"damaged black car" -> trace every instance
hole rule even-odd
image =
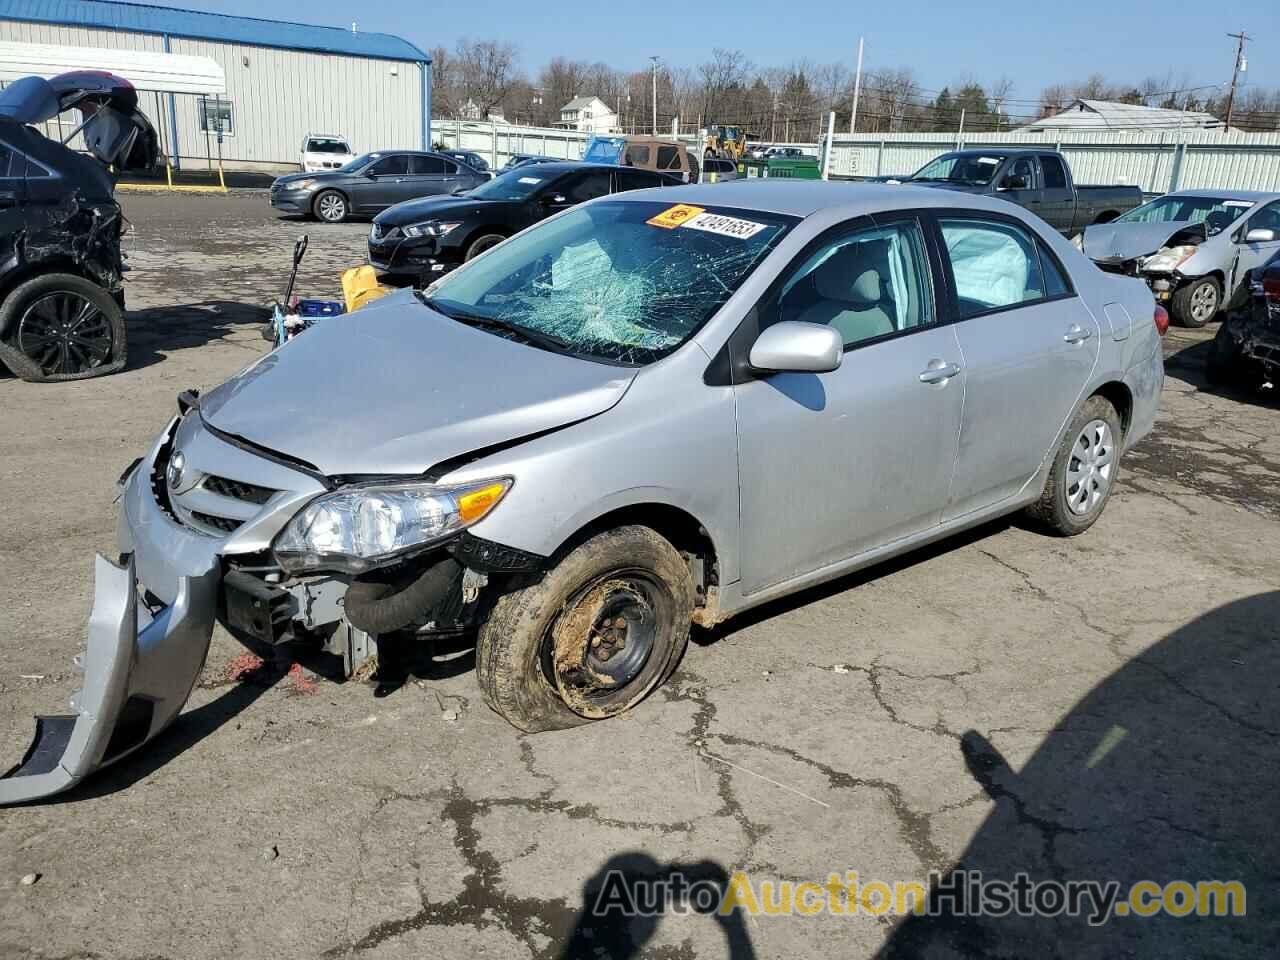
[[[1211,383],[1248,390],[1260,389],[1268,384],[1280,384],[1280,253],[1276,253],[1269,262],[1251,272],[1248,283],[1250,294],[1248,301],[1230,313],[1221,325],[1213,341],[1206,368],[1206,374]]]
[[[139,109],[136,89],[125,79],[102,72],[73,72],[46,79],[32,76],[19,79],[0,92],[0,364],[24,380],[39,382],[79,379],[113,373],[123,368],[127,359],[121,242],[126,222],[114,195],[116,173],[155,168],[160,154],[155,130]],[[44,136],[34,125],[75,110],[81,119],[62,143]]]

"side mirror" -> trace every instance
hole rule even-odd
[[[375,170],[371,167],[366,167],[363,172],[363,176],[369,179],[374,179],[378,175]]]
[[[1277,238],[1275,230],[1264,228],[1255,228],[1249,230],[1244,239],[1246,243],[1267,243],[1275,241]]]
[[[557,194],[545,195],[542,199],[544,204],[551,206],[566,204],[568,202],[566,197],[562,194],[556,193]]]
[[[1001,182],[999,189],[1010,190],[1023,189],[1027,189],[1027,181],[1025,177],[1020,175],[1007,175]]]
[[[797,372],[822,373],[836,370],[843,360],[843,342],[839,333],[832,327],[798,321],[785,321],[774,324],[763,331],[752,346],[749,353],[749,362],[752,368],[766,372]]]

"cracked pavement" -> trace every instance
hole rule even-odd
[[[576,730],[523,736],[486,710],[475,687],[467,651],[441,651],[429,675],[380,700],[362,683],[302,685],[270,667],[233,684],[228,665],[244,651],[219,629],[202,679],[180,723],[148,749],[54,803],[0,811],[0,956],[44,958],[407,957],[965,957],[1266,956],[1280,934],[1275,818],[1280,734],[1280,486],[1280,417],[1274,392],[1248,396],[1208,391],[1202,373],[1210,329],[1169,333],[1168,376],[1158,430],[1123,462],[1120,485],[1101,521],[1083,537],[1055,540],[1017,522],[999,522],[699,633],[670,683],[629,716]],[[84,635],[94,551],[113,548],[113,480],[157,433],[184,387],[210,387],[264,351],[257,308],[281,293],[294,235],[312,234],[298,292],[337,297],[339,270],[362,259],[367,225],[324,226],[276,219],[260,192],[220,197],[123,196],[129,219],[131,369],[100,381],[36,386],[0,376],[0,501],[9,507],[0,535],[0,764],[16,762],[30,737],[32,713],[58,711],[76,685],[70,662]],[[755,879],[817,881],[854,869],[862,879],[918,880],[959,867],[1007,878],[1022,870],[1036,879],[1245,879],[1250,892],[1247,918],[1124,918],[1096,928],[1079,919],[833,916],[717,919],[694,914],[621,924],[583,916],[609,868],[649,878],[674,870],[715,879],[743,869]]]

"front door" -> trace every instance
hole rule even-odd
[[[1240,239],[1236,247],[1236,258],[1232,273],[1232,287],[1224,292],[1223,303],[1229,302],[1236,288],[1245,282],[1249,271],[1265,263],[1280,250],[1280,201],[1273,201],[1252,214],[1238,232]],[[1271,230],[1274,236],[1273,240],[1248,242],[1247,235],[1252,230]]]
[[[1033,232],[1012,218],[967,213],[960,217],[939,219],[940,232],[953,279],[957,335],[966,370],[964,415],[951,498],[942,516],[945,522],[1016,495],[1037,472],[1045,455],[1052,450],[1066,419],[1072,414],[1098,358],[1101,330],[1070,286],[1064,271]]]
[[[953,326],[938,326],[933,277],[922,228],[914,218],[893,223],[850,225],[829,231],[800,254],[757,308],[760,327],[789,319],[832,326],[840,331],[846,346],[841,368],[826,374],[778,373],[737,385],[743,593],[750,594],[936,525],[950,485],[963,402],[963,372]]]
[[[382,210],[398,201],[403,182],[408,176],[408,155],[394,154],[382,158],[367,168],[350,188],[355,211],[363,213],[374,213]]]
[[[1008,164],[997,185],[997,196],[1021,206],[1035,214],[1043,217],[1043,191],[1039,182],[1037,165],[1030,155],[1016,158]],[[1020,181],[1022,185],[1016,185]]]

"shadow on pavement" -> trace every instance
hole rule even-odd
[[[1275,823],[1280,793],[1280,592],[1270,592],[1227,604],[1177,630],[1102,681],[1063,718],[1020,771],[1015,771],[983,733],[970,729],[958,745],[971,776],[996,805],[941,886],[979,870],[984,878],[1011,881],[1022,871],[1031,881],[1116,880],[1124,892],[1137,881],[1241,881],[1247,890],[1247,916],[1120,916],[1092,927],[1085,917],[969,916],[932,890],[933,915],[911,916],[894,931],[880,955],[885,958],[944,957],[1272,957],[1280,935],[1280,834]]]
[[[715,861],[661,864],[643,851],[632,851],[612,856],[584,885],[582,896],[583,907],[559,956],[563,960],[626,960],[639,955],[659,927],[660,914],[673,908],[672,904],[662,904],[656,912],[650,907],[647,915],[636,915],[628,907],[643,908],[647,888],[678,878],[679,887],[686,891],[686,902],[673,907],[705,914],[705,922],[717,924],[725,939],[726,955],[734,960],[754,960],[756,954],[747,930],[745,915],[737,909],[725,917],[708,909],[708,905],[719,903],[728,887],[730,878],[724,867]]]
[[[128,369],[139,369],[163,360],[169,352],[204,345],[246,325],[254,325],[253,332],[270,318],[270,311],[265,305],[223,300],[210,300],[201,302],[144,309],[128,312],[126,316],[129,351]]]

